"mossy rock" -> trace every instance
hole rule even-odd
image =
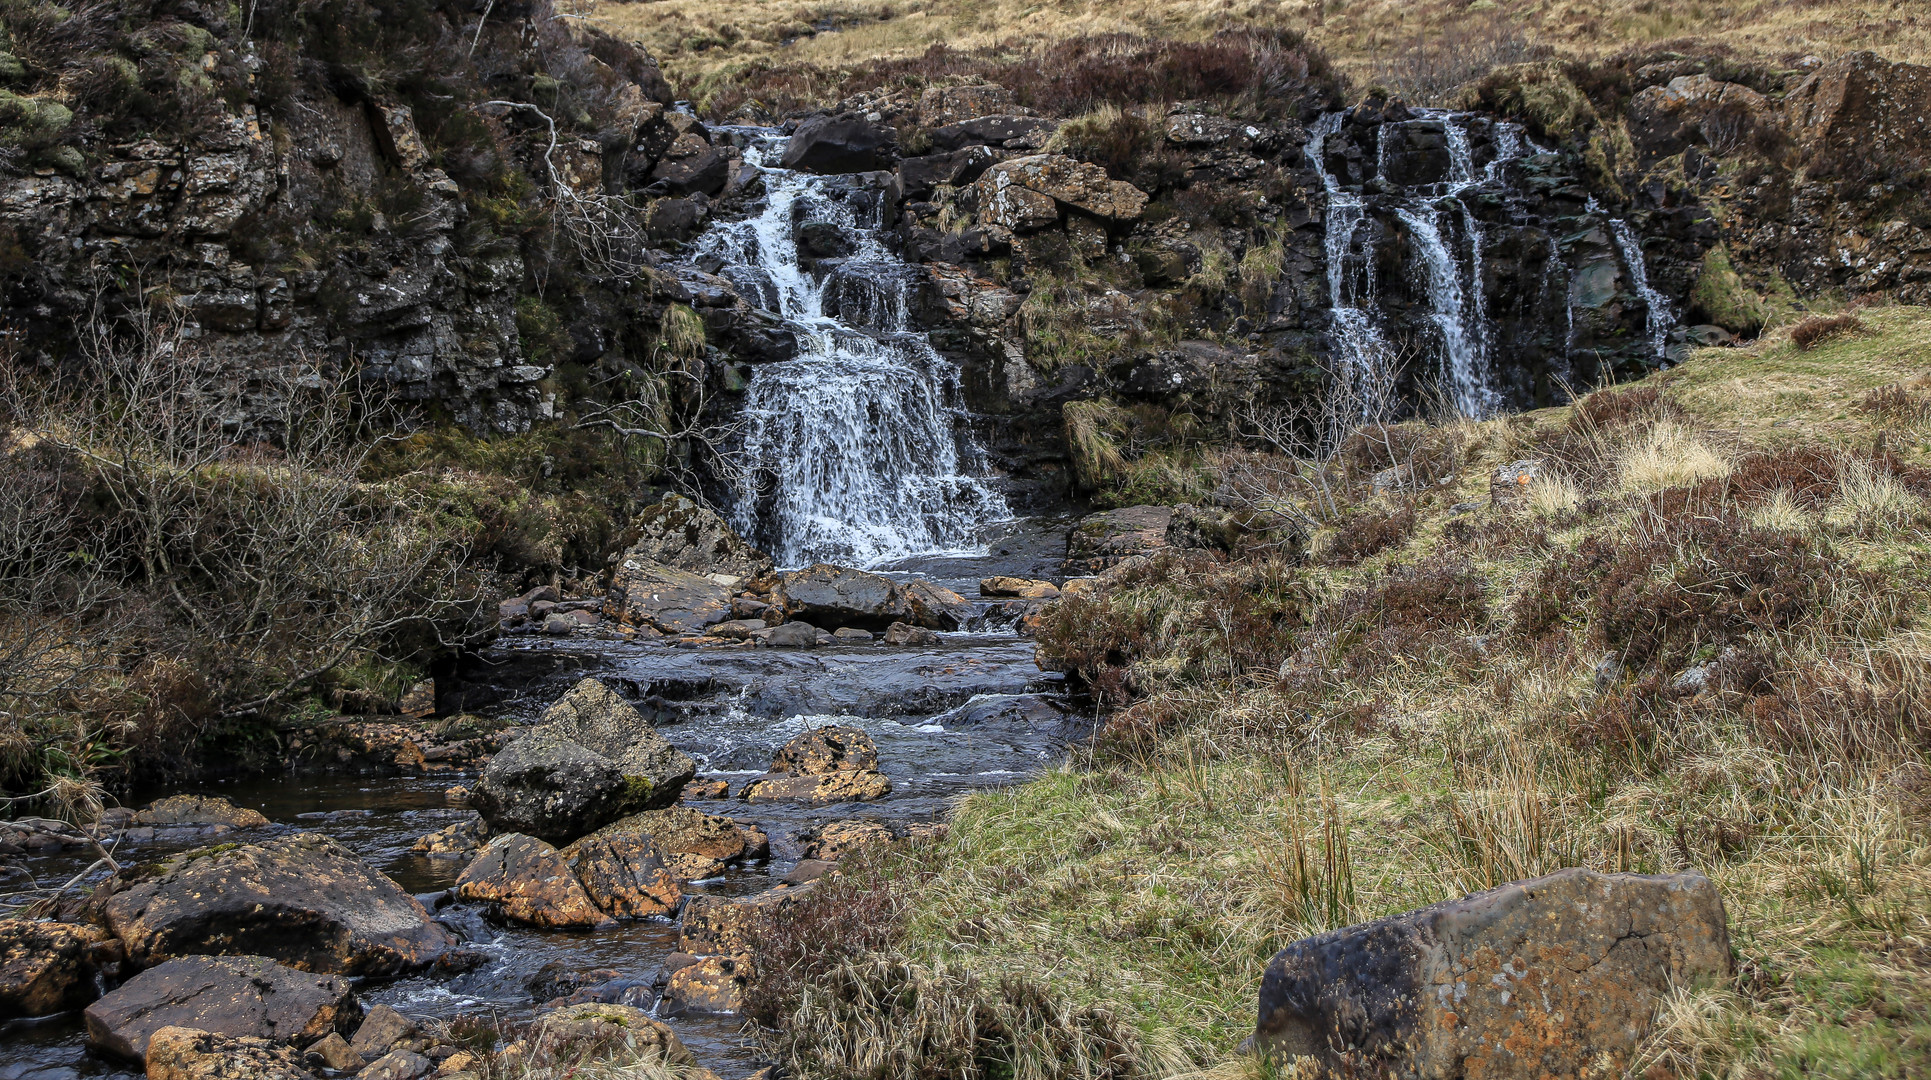
[[[1755,337],[1774,313],[1769,303],[1747,284],[1735,268],[1725,247],[1720,245],[1709,250],[1703,258],[1696,284],[1691,294],[1692,316],[1701,315],[1700,321],[1716,325],[1742,336]]]

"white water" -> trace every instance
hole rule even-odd
[[[1646,324],[1655,354],[1659,360],[1666,358],[1668,335],[1675,321],[1666,298],[1650,285],[1639,238],[1632,227],[1623,219],[1609,219],[1609,227],[1631,275],[1633,288],[1646,304]]]
[[[762,169],[768,195],[757,217],[714,225],[697,243],[696,256],[722,259],[722,272],[747,299],[781,316],[796,333],[801,347],[795,359],[757,367],[745,396],[740,468],[730,508],[733,527],[757,541],[784,567],[827,561],[868,567],[916,555],[965,552],[982,525],[1012,517],[1004,500],[985,483],[983,456],[970,441],[959,401],[959,371],[907,322],[915,270],[880,243],[878,212],[854,210],[847,179],[791,172],[769,166],[782,152],[783,138],[764,134],[746,151],[746,160]],[[810,272],[802,262],[793,231],[799,221],[830,221],[856,246],[853,254]]]
[[[1364,197],[1345,191],[1324,163],[1325,141],[1338,131],[1346,113],[1338,112],[1322,116],[1311,132],[1305,153],[1322,180],[1327,196],[1324,243],[1329,282],[1331,330],[1338,355],[1340,372],[1349,382],[1348,392],[1359,402],[1362,419],[1379,419],[1393,404],[1390,395],[1394,380],[1392,349],[1373,321],[1374,275],[1366,260],[1351,260],[1355,236],[1367,213]]]

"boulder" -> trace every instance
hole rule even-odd
[[[999,576],[981,579],[979,588],[982,596],[992,598],[1052,599],[1059,597],[1059,589],[1048,581]]]
[[[834,725],[815,728],[792,738],[774,755],[769,772],[816,775],[845,771],[877,770],[879,759],[875,743],[861,730],[848,726]]]
[[[729,790],[728,780],[714,777],[706,777],[693,780],[685,785],[680,797],[682,801],[687,802],[695,800],[719,800],[727,797]]]
[[[806,221],[797,228],[797,242],[799,249],[806,255],[819,258],[837,258],[851,255],[856,249],[856,243],[836,221]]]
[[[1751,146],[1771,145],[1782,137],[1782,121],[1775,106],[1764,95],[1739,84],[1719,81],[1701,73],[1672,78],[1666,86],[1651,86],[1638,92],[1631,101],[1628,110],[1632,139],[1645,151],[1658,157],[1679,153],[1688,145],[1702,145],[1723,156]]]
[[[1057,126],[1056,121],[1034,116],[1005,113],[973,117],[940,126],[932,132],[932,149],[942,152],[953,152],[969,146],[984,146],[1020,150],[1035,150],[1043,146]]]
[[[1810,178],[1840,176],[1853,180],[1876,171],[1911,176],[1931,167],[1931,141],[1924,137],[1925,118],[1931,115],[1931,67],[1891,62],[1868,50],[1846,54],[1820,67],[1786,95],[1782,103],[1784,123],[1796,146],[1796,157]]]
[[[1058,154],[1040,154],[1003,161],[991,166],[975,184],[981,208],[996,207],[1002,198],[1013,198],[1012,192],[1025,191],[1048,197],[1056,203],[1114,223],[1127,223],[1140,217],[1148,201],[1146,195],[1129,183],[1109,179],[1103,167]]]
[[[599,680],[587,677],[544,713],[536,728],[498,753],[483,772],[471,799],[494,831],[524,833],[563,844],[630,813],[675,803],[684,783],[695,775],[695,761],[666,742],[640,713]]]
[[[188,1027],[167,1027],[153,1033],[148,1045],[145,1066],[148,1080],[316,1080],[303,1066],[297,1051],[265,1039],[229,1036]]]
[[[698,959],[695,963],[678,968],[669,976],[664,993],[665,1001],[674,1005],[680,1013],[695,1013],[715,1015],[736,1015],[743,1010],[745,988],[749,983],[750,963],[745,957],[712,956]]]
[[[268,825],[270,820],[256,810],[237,807],[227,800],[219,797],[182,794],[156,800],[133,816],[133,824],[146,826],[205,825],[224,825],[236,828],[254,828]]]
[[[634,816],[605,827],[571,844],[560,853],[592,902],[609,914],[619,918],[667,917],[674,914],[683,896],[650,831]],[[685,809],[680,807],[653,813],[666,815]]]
[[[721,516],[684,495],[671,493],[644,510],[635,521],[639,538],[624,552],[624,560],[642,560],[700,575],[720,574],[749,579],[770,573],[773,561],[737,534]]]
[[[611,919],[594,903],[561,854],[554,847],[534,837],[513,833],[496,837],[463,872],[454,889],[458,898],[487,903],[504,919],[536,926],[554,928],[586,928],[607,924]]]
[[[905,159],[899,162],[898,169],[900,189],[906,198],[922,198],[940,185],[961,186],[972,183],[999,157],[996,152],[982,145],[972,145],[952,152]]]
[[[254,844],[184,853],[122,883],[100,907],[111,930],[125,943],[129,961],[142,968],[188,954],[259,955],[307,971],[369,977],[388,977],[427,966],[456,945],[454,937],[431,919],[422,904],[348,850],[324,835],[309,833]]]
[[[400,1047],[406,1049],[422,1036],[421,1029],[414,1021],[389,1005],[378,1004],[372,1008],[357,1028],[349,1046],[351,1051],[366,1061],[376,1059]]]
[[[806,569],[783,574],[772,595],[774,604],[781,609],[787,620],[804,621],[827,630],[848,626],[881,631],[895,621],[908,621],[912,610],[893,580],[882,575],[828,564],[818,564]]]
[[[602,1051],[621,1050],[630,1057],[653,1053],[669,1065],[695,1070],[698,1063],[670,1028],[639,1008],[616,1004],[591,1003],[567,1006],[544,1014],[537,1019],[528,1044],[539,1046],[555,1060],[570,1061]]]
[[[870,631],[860,629],[853,627],[844,627],[834,632],[832,636],[835,642],[839,644],[856,645],[871,644],[876,636]]]
[[[81,1005],[94,996],[95,955],[108,937],[102,929],[90,926],[9,918],[0,920],[0,1019],[49,1015]]]
[[[437,1072],[435,1064],[426,1057],[409,1050],[395,1050],[372,1062],[357,1074],[357,1080],[417,1080]]]
[[[1420,1078],[1620,1077],[1642,1041],[1660,999],[1671,987],[1728,981],[1730,950],[1722,902],[1710,880],[1698,873],[1650,876],[1570,869],[1411,912],[1303,939],[1276,953],[1264,971],[1252,1049],[1316,1058],[1332,1074],[1383,1074],[1391,1060],[1401,1061],[1400,1076]]]
[[[928,647],[940,644],[942,640],[936,632],[902,622],[895,622],[886,629],[882,636],[883,643],[887,645]]]
[[[733,640],[750,640],[752,636],[769,628],[767,624],[760,619],[745,618],[718,623],[709,628],[708,635]]]
[[[694,957],[717,956],[747,956],[752,954],[757,932],[764,919],[809,894],[809,887],[768,890],[749,898],[694,896],[688,899],[680,918],[679,951]]]
[[[260,956],[191,956],[172,960],[142,972],[88,1007],[84,1013],[89,1046],[104,1053],[130,1060],[144,1060],[152,1037],[163,1028],[184,1027],[223,1035],[305,1045],[330,1033],[349,1029],[362,1014],[349,981],[338,975],[301,972]]]
[[[858,819],[847,819],[829,822],[807,835],[803,853],[806,859],[834,862],[862,846],[890,844],[895,838],[891,828],[877,822]]]
[[[972,604],[957,593],[926,581],[911,581],[900,586],[900,593],[911,611],[911,620],[915,625],[939,631],[956,631],[964,628],[978,613]]]
[[[696,573],[664,565],[653,560],[625,554],[604,599],[603,616],[629,625],[644,626],[669,634],[696,632],[730,617],[731,587]]]
[[[1173,518],[1172,507],[1145,505],[1106,511],[1085,516],[1074,525],[1068,536],[1068,568],[1077,573],[1096,573],[1133,556],[1148,554],[1168,547],[1167,533]]]
[[[884,797],[892,791],[891,781],[880,772],[843,772],[820,776],[798,776],[782,774],[761,776],[747,783],[739,797],[751,803],[798,802],[817,804],[875,801]]]
[[[490,835],[490,827],[478,816],[472,815],[467,819],[453,823],[418,839],[410,848],[411,853],[425,855],[434,858],[467,858],[472,856],[486,844]]]
[[[338,1032],[331,1032],[306,1048],[303,1058],[307,1064],[346,1073],[358,1072],[368,1064],[365,1059],[355,1053],[349,1042]]]
[[[866,172],[889,167],[894,156],[894,135],[890,128],[868,120],[861,113],[815,116],[800,123],[787,142],[780,164],[782,168],[827,174]]]
[[[824,631],[809,623],[795,621],[751,631],[747,636],[759,646],[777,648],[808,648],[817,646]]]
[[[723,150],[690,135],[680,136],[665,158],[659,161],[649,175],[652,188],[661,184],[664,194],[675,196],[702,195],[715,196],[722,192],[729,180],[733,158]]]

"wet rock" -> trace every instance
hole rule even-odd
[[[745,989],[749,981],[750,963],[746,958],[729,956],[714,956],[702,958],[671,973],[664,992],[665,1001],[674,1003],[679,1012],[719,1015],[736,1015],[742,1011]]]
[[[136,966],[153,966],[171,957],[192,954],[260,955],[306,971],[384,978],[427,966],[456,944],[450,933],[432,921],[423,906],[389,879],[330,838],[310,833],[248,845],[187,853],[144,871],[144,875],[122,883],[102,905],[103,915]]]
[[[721,193],[729,180],[733,158],[724,150],[691,136],[681,136],[650,174],[653,188],[661,183],[664,193],[675,196],[700,195],[715,196]]]
[[[640,537],[624,552],[624,560],[639,559],[705,576],[720,574],[750,579],[770,573],[772,560],[734,532],[720,515],[683,495],[672,493],[644,510],[634,522]]]
[[[836,864],[830,861],[812,858],[805,858],[780,878],[781,882],[786,885],[794,886],[806,884],[824,876],[834,869]]]
[[[827,823],[805,836],[804,854],[807,859],[835,862],[852,852],[864,846],[890,844],[895,838],[892,830],[886,825],[862,819],[847,819]]]
[[[818,564],[809,568],[784,574],[773,592],[773,604],[781,609],[788,620],[804,621],[828,630],[848,626],[881,631],[895,621],[910,621],[912,607],[892,579],[878,574],[827,564]]]
[[[408,1050],[395,1050],[372,1062],[357,1075],[357,1080],[413,1080],[433,1074],[437,1068],[428,1058]]]
[[[366,1067],[367,1061],[354,1051],[347,1040],[338,1032],[331,1032],[306,1048],[303,1057],[304,1062],[310,1066],[330,1069],[340,1072],[355,1073]]]
[[[279,1043],[306,1043],[352,1025],[361,1013],[348,980],[340,976],[301,972],[258,956],[194,956],[175,959],[144,971],[88,1007],[85,1013],[88,1044],[95,1049],[124,1059],[141,1060],[148,1054],[150,1039],[164,1027],[185,1027],[233,1037],[255,1037]]]
[[[1287,1055],[1310,1055],[1336,1074],[1380,1070],[1391,1057],[1403,1062],[1403,1075],[1423,1078],[1585,1076],[1620,1075],[1643,1038],[1658,1002],[1670,987],[1728,982],[1731,954],[1721,899],[1708,879],[1695,872],[1661,876],[1608,874],[1572,869],[1411,912],[1303,939],[1276,953],[1263,974],[1254,1047]]]
[[[961,186],[972,183],[997,159],[997,153],[982,145],[973,145],[952,152],[905,159],[897,165],[901,191],[905,197],[915,199],[927,195],[936,187],[942,185]]]
[[[695,775],[695,761],[666,742],[637,710],[597,679],[585,678],[545,713],[536,728],[495,755],[479,780],[472,800],[494,831],[522,832],[557,842],[568,842],[630,813],[674,803],[684,783]]]
[[[503,918],[540,927],[561,928],[595,927],[610,922],[609,917],[595,905],[558,850],[534,837],[512,833],[494,838],[472,864],[464,870],[454,889],[461,899],[488,903]]]
[[[874,641],[875,636],[872,632],[852,627],[843,627],[833,633],[834,641],[839,644],[860,645],[869,644]]]
[[[43,1016],[75,1008],[94,997],[95,952],[108,936],[100,927],[9,918],[0,920],[0,1018]]]
[[[596,1060],[618,1053],[626,1060],[649,1053],[682,1070],[697,1070],[697,1062],[670,1027],[653,1018],[643,1009],[617,1004],[572,1004],[541,1015],[527,1038],[507,1048],[504,1056],[511,1060],[567,1062],[577,1064]],[[701,1080],[708,1072],[693,1072],[693,1080]]]
[[[729,617],[732,587],[692,572],[663,565],[651,560],[627,555],[622,559],[604,600],[603,617],[633,626],[646,626],[668,634],[700,631]]]
[[[942,631],[956,631],[964,628],[977,614],[972,604],[953,591],[924,581],[911,581],[900,586],[898,590],[911,611],[911,622],[925,628]]]
[[[856,249],[855,241],[836,223],[829,221],[807,221],[799,226],[797,232],[797,243],[802,252],[809,256],[819,258],[837,258],[851,255]]]
[[[747,783],[740,797],[751,803],[778,802],[800,802],[816,804],[873,801],[883,798],[892,791],[891,781],[880,772],[841,772],[822,776],[804,776],[781,774],[762,776]]]
[[[1173,518],[1173,508],[1162,506],[1136,506],[1087,515],[1074,525],[1068,536],[1068,568],[1076,573],[1095,573],[1117,565],[1125,559],[1165,549],[1168,545],[1166,535]]]
[[[901,622],[893,622],[882,635],[883,644],[894,646],[905,646],[926,647],[939,645],[942,640],[939,634],[931,630]]]
[[[752,631],[748,636],[760,646],[775,648],[808,648],[817,646],[822,630],[809,623],[793,621]]]
[[[409,1048],[421,1039],[421,1029],[414,1021],[390,1006],[378,1004],[374,1006],[356,1029],[349,1048],[365,1060],[374,1060],[398,1048]]]
[[[420,838],[410,848],[410,852],[440,858],[467,858],[481,850],[490,837],[490,828],[480,817],[474,815],[465,820],[456,822]]]
[[[827,174],[844,174],[887,168],[895,155],[894,136],[890,129],[868,120],[860,112],[812,117],[800,123],[788,141],[780,163],[784,168]]]
[[[980,595],[990,598],[1052,599],[1060,596],[1060,590],[1050,582],[1012,577],[991,577],[980,580]]]
[[[650,831],[639,821],[639,816],[621,820],[569,845],[560,853],[592,902],[614,918],[667,917],[674,914],[683,896]],[[685,808],[654,812],[665,815]]]
[[[291,1048],[262,1038],[235,1037],[187,1027],[166,1027],[154,1032],[148,1044],[145,1064],[148,1080],[316,1080],[302,1064],[300,1055]]]
[[[133,822],[138,825],[161,826],[194,825],[224,825],[236,828],[254,828],[269,825],[269,820],[258,811],[237,807],[227,800],[219,797],[183,794],[156,800],[134,815]]]
[[[703,800],[721,800],[728,796],[729,784],[725,779],[710,777],[712,778],[698,778],[686,784],[681,794],[682,801]]]
[[[707,632],[713,636],[736,640],[749,640],[755,635],[770,628],[760,619],[747,619],[725,621],[714,625]]]
[[[834,725],[815,728],[792,738],[775,754],[770,769],[771,773],[822,774],[848,770],[876,770],[879,762],[876,744],[862,731],[853,727]]]

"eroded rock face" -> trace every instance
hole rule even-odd
[[[531,925],[552,928],[586,928],[605,924],[611,920],[591,899],[563,856],[552,846],[536,838],[519,834],[498,835],[462,873],[454,889],[462,899],[487,903],[504,918]]]
[[[587,677],[550,708],[532,732],[512,742],[491,761],[479,781],[472,800],[494,831],[527,833],[555,843],[567,843],[630,813],[675,803],[684,783],[695,775],[696,761],[668,744],[639,712],[597,679]]]
[[[652,815],[640,815],[617,822],[571,844],[560,853],[593,903],[610,915],[619,918],[668,917],[676,912],[683,895],[652,834],[639,820]],[[660,814],[675,813],[679,808],[654,812]]]
[[[262,1038],[229,1036],[186,1027],[166,1027],[154,1033],[149,1043],[146,1058],[146,1074],[149,1080],[314,1080],[314,1075],[301,1066],[300,1056],[293,1049]]]
[[[990,167],[976,183],[981,211],[990,213],[993,222],[1021,232],[1038,226],[1029,223],[1043,213],[1032,208],[1036,196],[1044,196],[1057,204],[1118,224],[1138,219],[1147,205],[1147,195],[1127,182],[1111,180],[1103,167],[1057,154],[1041,154],[1004,161]],[[1009,213],[1004,207],[1010,202],[1015,209]]]
[[[432,921],[423,906],[389,879],[329,837],[310,833],[222,850],[192,852],[155,867],[145,877],[121,884],[102,906],[103,915],[136,966],[153,966],[178,955],[203,954],[263,956],[302,970],[355,976],[386,977],[427,966],[457,943],[451,934]]]
[[[735,533],[721,516],[682,495],[672,493],[643,511],[635,522],[640,538],[625,552],[624,559],[648,560],[669,567],[702,575],[720,574],[744,578],[756,578],[771,571],[772,560]]]
[[[80,1005],[93,996],[94,954],[108,936],[99,927],[18,919],[0,919],[0,1018],[50,1015]]]
[[[175,959],[142,972],[89,1007],[85,1014],[89,1046],[108,1054],[136,1061],[146,1058],[152,1038],[163,1028],[182,1027],[237,1038],[257,1038],[280,1044],[304,1044],[352,1028],[362,1014],[348,980],[336,975],[301,972],[258,956],[194,956]]]
[[[1298,941],[1274,956],[1263,975],[1254,1045],[1284,1054],[1313,1056],[1336,1073],[1435,1078],[1620,1077],[1644,1035],[1659,998],[1671,987],[1728,980],[1732,970],[1723,904],[1710,880],[1695,872],[1662,876],[1604,874],[1574,869]]]

